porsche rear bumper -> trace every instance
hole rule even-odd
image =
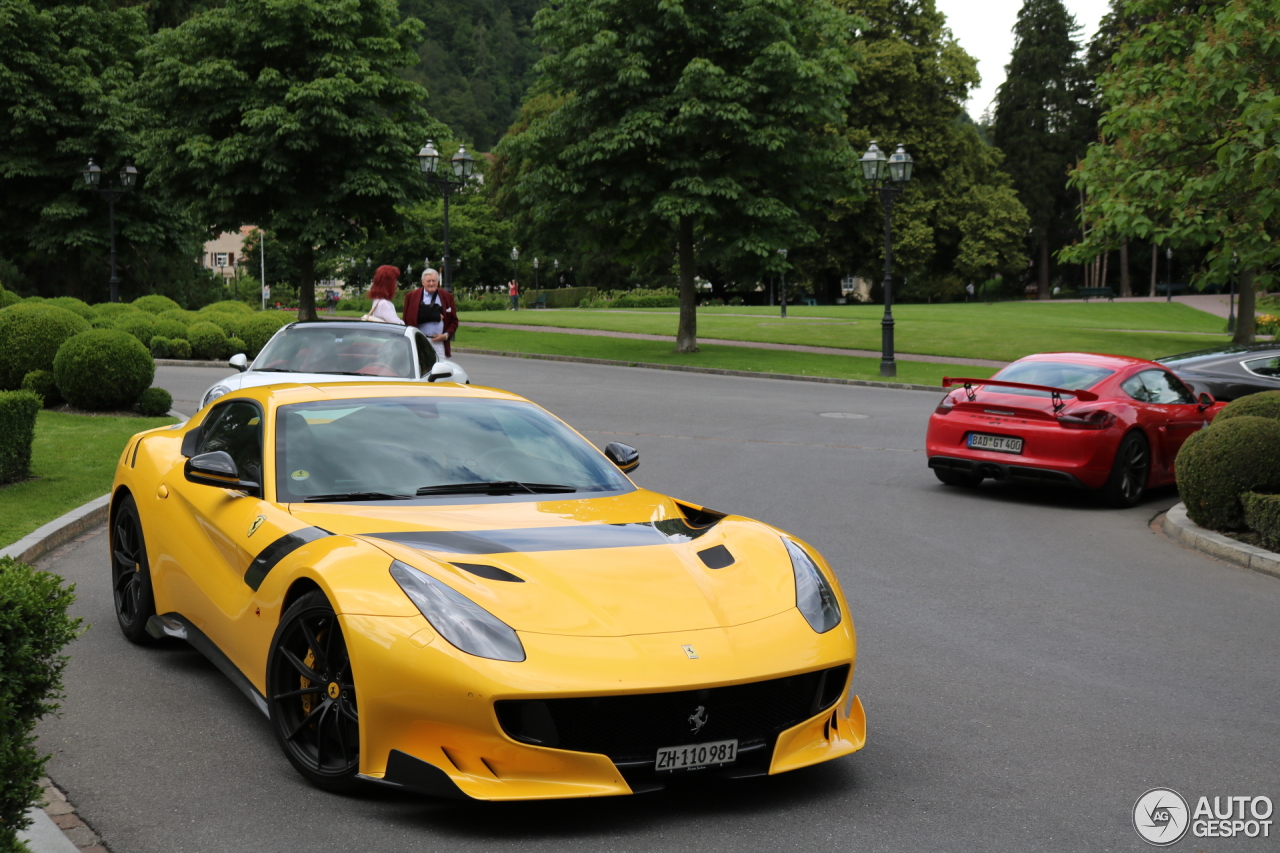
[[[736,628],[626,637],[569,637],[521,633],[528,659],[519,663],[489,661],[463,654],[436,635],[421,618],[343,616],[359,693],[362,777],[424,793],[492,800],[609,796],[656,790],[676,781],[711,776],[738,777],[779,773],[839,757],[860,749],[865,741],[865,717],[860,700],[850,694],[856,641],[848,619],[826,634],[816,635],[796,610]],[[714,728],[734,713],[720,701],[725,691],[776,679],[800,680],[825,693],[826,707],[780,717],[785,728],[755,721],[754,738],[744,737],[741,758],[733,764],[671,774],[653,770],[656,748],[738,737],[741,721]],[[584,740],[565,737],[562,746],[536,745],[507,714],[505,727],[498,711],[500,703],[548,704],[576,699],[579,712],[592,713],[591,700],[600,699],[600,714],[616,713],[629,697],[647,700],[666,695],[671,701],[634,703],[662,714],[650,743],[630,737],[628,754],[583,751]],[[841,682],[816,688],[813,673],[839,670]],[[683,731],[700,707],[708,725],[701,734]],[[618,717],[614,723],[634,727],[640,721]],[[695,648],[698,658],[689,658],[683,647]],[[589,748],[609,749],[598,740]],[[610,717],[594,720],[607,727]]]
[[[981,474],[992,479],[1029,483],[1062,485],[1091,489],[1101,488],[1108,479],[1123,430],[1117,427],[1105,430],[1075,430],[1063,428],[1056,423],[955,411],[945,415],[933,414],[930,419],[926,440],[929,467]],[[1014,454],[968,447],[968,438],[971,433],[991,434],[1023,439],[1022,453]]]

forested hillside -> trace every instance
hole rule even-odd
[[[420,63],[408,76],[429,90],[428,109],[434,118],[447,123],[457,136],[468,141],[480,151],[489,151],[513,122],[525,92],[532,80],[532,69],[539,55],[532,38],[532,18],[542,0],[399,0],[401,15],[416,17],[426,24],[424,43],[419,48]]]

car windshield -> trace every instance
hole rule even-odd
[[[279,407],[276,423],[276,470],[278,501],[410,499],[423,492],[422,500],[459,500],[459,494],[482,500],[489,494],[630,491],[633,485],[586,441],[543,410],[529,403],[461,398],[422,398],[410,397],[300,403]],[[475,484],[497,484],[492,491]]]
[[[1090,388],[1115,371],[1095,366],[1070,363],[1032,361],[1014,363],[997,373],[993,378],[1013,382],[1073,390],[1082,390]],[[1048,392],[1008,388],[993,387],[986,389],[996,393],[1029,396],[1050,397]]]
[[[414,379],[412,344],[401,328],[377,328],[370,324],[370,328],[303,326],[290,328],[276,335],[253,363],[252,370],[330,374],[354,374]]]

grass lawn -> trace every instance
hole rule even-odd
[[[33,447],[32,474],[36,479],[0,487],[0,547],[9,545],[44,524],[110,491],[118,459],[129,438],[139,431],[175,423],[172,417],[153,418],[80,415],[42,411],[38,415]]]
[[[997,303],[907,304],[894,307],[897,350],[910,353],[1011,361],[1035,352],[1076,350],[1151,358],[1228,343],[1223,320],[1179,303],[1042,303],[1030,301]],[[777,307],[702,308],[697,316],[699,337],[880,350],[880,305],[848,306],[788,307],[788,320],[780,320]],[[676,309],[643,309],[612,311],[570,309],[553,311],[461,312],[460,323],[496,322],[674,335],[677,319]]]
[[[721,345],[701,345],[699,354],[677,355],[667,342],[506,330],[465,326],[455,344],[461,347],[618,360],[633,363],[677,364],[700,367],[881,381],[878,358],[874,358],[763,350]],[[989,377],[994,369],[922,362],[898,361],[897,381],[915,384],[938,385],[944,375]],[[483,385],[483,379],[478,377],[473,380]]]

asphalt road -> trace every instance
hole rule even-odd
[[[114,851],[505,850],[1089,851],[1149,849],[1130,826],[1133,803],[1148,788],[1168,785],[1189,798],[1263,794],[1280,802],[1278,686],[1280,582],[1189,552],[1150,530],[1148,521],[1177,500],[1170,490],[1129,511],[1102,509],[1083,496],[990,485],[972,494],[940,486],[926,467],[921,444],[936,394],[472,356],[465,361],[475,380],[523,393],[559,414],[599,444],[618,439],[640,448],[640,485],[777,524],[819,547],[838,569],[860,637],[856,687],[868,714],[868,746],[853,757],[784,776],[610,800],[504,804],[434,802],[377,792],[343,798],[308,788],[281,756],[264,720],[215,668],[181,643],[149,650],[132,646],[118,633],[111,610],[105,535],[95,535],[44,563],[78,584],[77,612],[92,626],[72,647],[62,716],[40,725],[40,747],[54,752],[48,770]],[[160,368],[157,379],[181,401],[194,401],[220,371]],[[1276,841],[1188,837],[1170,849],[1220,851],[1275,849]]]

